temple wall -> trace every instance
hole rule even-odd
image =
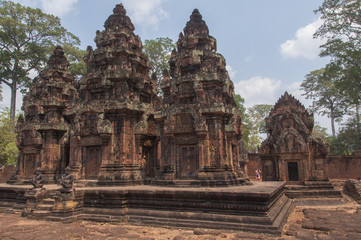
[[[361,164],[361,154],[359,153],[354,156],[327,156],[327,173],[329,179],[356,179],[361,176],[361,172],[360,168]],[[253,180],[255,180],[255,171],[257,168],[262,169],[262,165],[260,155],[256,153],[251,153],[247,155],[249,161],[247,167],[248,177]]]
[[[255,171],[257,168],[261,170],[262,170],[262,164],[261,159],[259,154],[255,153],[249,153],[247,157],[248,157],[248,161],[247,168],[248,177],[253,180],[257,179],[256,178]]]
[[[7,180],[9,180],[11,176],[15,174],[16,170],[16,166],[10,165],[5,165],[1,167],[0,168],[0,183],[6,183]]]
[[[328,175],[329,179],[356,179],[361,176],[361,168],[360,170],[361,162],[361,157],[360,152],[358,155],[354,156],[329,156],[327,160],[328,170]]]

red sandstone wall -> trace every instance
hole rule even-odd
[[[5,165],[1,167],[0,168],[0,183],[4,183],[8,180],[9,180],[11,176],[15,174],[16,170],[16,167],[11,165]]]
[[[328,178],[331,179],[356,179],[361,176],[361,156],[329,156],[327,161],[328,165]]]
[[[356,156],[329,156],[327,161],[328,165],[328,179],[356,179],[361,176],[361,155],[359,154]],[[262,166],[260,158],[258,154],[248,154],[248,159],[249,161],[247,167],[247,171],[249,179],[255,180],[255,171],[257,168],[262,169]]]
[[[247,165],[247,169],[248,177],[253,180],[257,179],[256,178],[255,173],[255,171],[258,167],[261,171],[262,169],[262,167],[261,160],[258,154],[254,153],[250,153],[249,155],[248,153],[248,159],[249,161]]]

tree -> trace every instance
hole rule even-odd
[[[161,37],[153,40],[145,40],[143,48],[144,53],[148,56],[151,64],[152,64],[152,68],[150,72],[151,74],[155,73],[157,77],[158,81],[158,86],[160,86],[160,83],[162,78],[163,70],[165,69],[169,70],[169,62],[168,64],[171,54],[172,50],[176,47],[174,43],[173,44],[173,40],[167,37],[165,38]]]
[[[361,130],[360,123],[359,109],[361,100],[361,18],[361,1],[357,0],[325,0],[321,6],[315,10],[315,13],[320,13],[323,24],[317,31],[314,36],[314,37],[327,39],[327,42],[321,46],[321,52],[320,56],[324,57],[325,56],[331,57],[331,62],[326,67],[338,72],[340,78],[336,81],[336,85],[344,94],[347,98],[349,104],[351,104],[357,113],[355,122],[359,134]]]
[[[317,137],[315,138],[319,138],[326,142],[328,142],[329,137],[330,137],[328,133],[327,132],[327,128],[320,126],[318,122],[315,122],[312,132],[312,136]]]
[[[246,150],[250,152],[257,152],[258,149],[262,142],[262,134],[266,133],[265,126],[265,119],[273,107],[272,105],[262,104],[258,104],[260,105],[255,105],[247,109],[242,116],[244,129],[243,139],[244,141]]]
[[[340,129],[339,132],[336,137],[329,137],[328,140],[330,147],[330,154],[335,155],[349,155],[353,154],[356,150],[360,150],[361,148],[361,140],[360,135],[357,129],[356,121],[357,121],[355,116],[348,118],[348,120],[343,125]]]
[[[86,65],[83,59],[86,53],[86,50],[82,50],[77,47],[73,46],[72,46],[68,43],[64,43],[63,48],[63,49],[68,60],[70,64],[69,69],[72,74],[74,74],[77,80],[81,79],[82,76],[85,75],[86,71]]]
[[[14,121],[10,119],[10,111],[7,107],[0,112],[0,165],[5,164],[16,164],[17,154],[18,156],[18,150],[16,144],[16,134],[14,131]]]
[[[31,83],[28,75],[31,70],[40,71],[45,64],[49,55],[53,50],[56,45],[78,46],[81,42],[78,38],[69,32],[62,26],[59,18],[52,15],[45,14],[39,9],[34,9],[17,4],[10,1],[0,1],[0,82],[9,86],[11,90],[11,98],[10,115],[12,120],[15,120],[16,98],[16,92],[19,88],[28,87]]]
[[[238,109],[241,111],[241,115],[242,119],[243,119],[245,115],[246,109],[244,105],[245,101],[244,98],[240,97],[242,96],[238,94],[236,94],[234,98],[235,101]]]
[[[330,118],[331,122],[332,136],[335,136],[335,121],[341,120],[344,113],[344,109],[346,109],[345,98],[340,90],[336,87],[335,83],[338,79],[339,75],[333,71],[329,69],[327,71],[323,68],[318,70],[313,71],[305,76],[305,80],[301,83],[301,88],[305,93],[302,95],[306,96],[306,99],[311,99],[313,100],[311,108],[311,112],[316,112],[322,115],[326,115]]]

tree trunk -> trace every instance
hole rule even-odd
[[[330,110],[331,127],[332,135],[334,138],[335,136],[335,125],[334,112],[332,107]]]
[[[17,89],[17,85],[15,80],[13,80],[13,84],[12,82],[10,89],[11,87],[11,97],[10,114],[10,118],[13,122],[15,120],[16,106],[16,97]]]
[[[359,104],[356,104],[356,126],[358,139],[360,142],[361,144],[361,132],[360,121],[359,108]],[[361,150],[361,149],[357,149],[360,150]]]

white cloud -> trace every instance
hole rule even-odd
[[[55,15],[60,17],[74,10],[75,8],[75,6],[78,1],[79,0],[41,0],[43,10],[47,13]]]
[[[129,13],[129,15],[134,23],[138,24],[145,28],[151,26],[155,28],[157,28],[160,20],[165,18],[168,17],[168,13],[164,11],[160,5],[167,0],[123,0],[123,5],[124,3],[125,8]]]
[[[313,59],[317,57],[320,51],[319,46],[323,44],[325,40],[318,39],[314,39],[313,36],[316,31],[322,24],[322,21],[319,17],[317,20],[297,30],[295,35],[295,39],[288,40],[280,45],[280,51],[282,55],[286,58],[292,58],[303,57],[307,59]]]
[[[79,0],[14,0],[12,1],[17,2],[25,6],[28,6],[34,8],[41,8],[44,12],[48,14],[52,14],[61,17],[76,9],[75,8],[78,1]]]
[[[236,75],[237,71],[233,69],[229,64],[228,66],[227,64],[226,69],[228,72],[230,78],[233,79],[237,76]]]
[[[276,93],[279,89],[281,85],[281,81],[279,80],[257,76],[247,80],[243,80],[234,84],[236,93],[241,95],[245,100],[245,106],[248,107],[252,106],[256,104],[274,104],[279,96],[276,96]]]

